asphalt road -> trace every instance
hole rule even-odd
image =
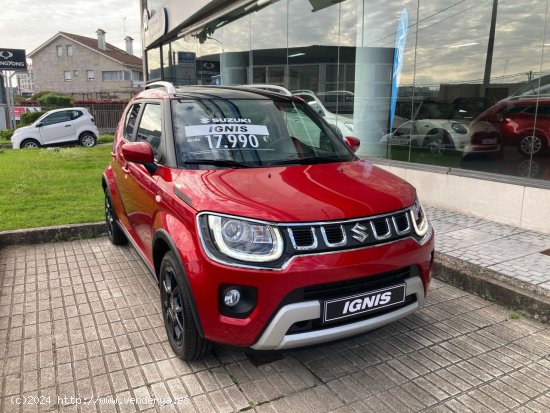
[[[423,411],[454,412],[550,412],[550,327],[460,290],[434,280],[425,307],[414,315],[391,325],[346,341],[312,348],[267,355],[265,359],[248,355],[242,350],[216,346],[211,356],[200,362],[186,363],[174,357],[166,340],[160,311],[158,287],[132,247],[113,247],[105,237],[80,241],[6,247],[0,250],[0,344],[1,388],[0,411],[126,412],[139,410],[221,412],[248,410],[263,412],[322,412],[326,411],[389,412]]]

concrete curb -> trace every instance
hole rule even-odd
[[[0,232],[0,246],[10,245],[33,244],[51,242],[76,240],[75,239],[91,238],[106,234],[107,231],[105,222],[93,223],[57,226],[17,230],[11,231]]]
[[[550,323],[550,292],[535,285],[524,282],[494,271],[445,254],[436,252],[435,257],[433,273],[434,278],[486,299],[515,310],[522,311],[539,320],[546,323]]]
[[[512,309],[525,312],[531,316],[545,323],[550,323],[550,292],[534,285],[517,280],[497,272],[436,251],[434,264],[433,277],[463,290]],[[105,222],[17,230],[15,231],[0,232],[0,246],[43,243],[96,237],[107,233]]]

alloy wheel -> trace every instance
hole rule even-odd
[[[107,228],[109,238],[112,239],[113,235],[114,228],[115,222],[114,214],[109,197],[105,196],[105,213]]]
[[[81,139],[81,145],[85,147],[93,147],[95,144],[95,139],[92,135],[88,134],[85,134]]]
[[[39,147],[37,143],[33,141],[28,141],[22,146],[26,149],[35,149]]]
[[[174,344],[178,346],[182,345],[184,333],[184,326],[183,305],[181,293],[174,270],[170,267],[165,268],[165,275],[162,282],[162,301],[163,311],[166,317],[166,328],[169,335]]]
[[[539,152],[542,148],[542,143],[541,139],[537,136],[527,136],[522,139],[520,143],[520,148],[521,152],[527,155],[535,154]]]

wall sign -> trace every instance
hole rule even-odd
[[[0,70],[27,71],[26,54],[25,49],[6,49],[0,48]]]
[[[147,47],[160,38],[167,32],[167,28],[168,24],[167,20],[168,16],[167,13],[166,8],[161,8],[151,15],[147,9],[144,9],[143,16],[143,39],[144,47]]]

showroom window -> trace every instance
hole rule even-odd
[[[550,40],[545,28],[547,16],[546,3],[539,0],[529,4],[529,19],[517,19],[524,11],[525,3],[498,1],[494,33],[490,29],[494,10],[492,1],[467,0],[452,2],[436,0],[405,0],[381,3],[375,7],[365,0],[348,0],[334,3],[323,0],[289,0],[275,2],[253,12],[225,20],[214,31],[211,24],[202,35],[175,38],[146,52],[148,63],[147,80],[164,79],[179,85],[192,84],[213,84],[236,85],[251,83],[268,83],[309,94],[313,106],[321,108],[327,121],[345,133],[359,138],[361,142],[358,154],[362,156],[530,178],[550,180],[550,53],[545,52]],[[203,61],[214,68],[209,72],[204,70]]]

